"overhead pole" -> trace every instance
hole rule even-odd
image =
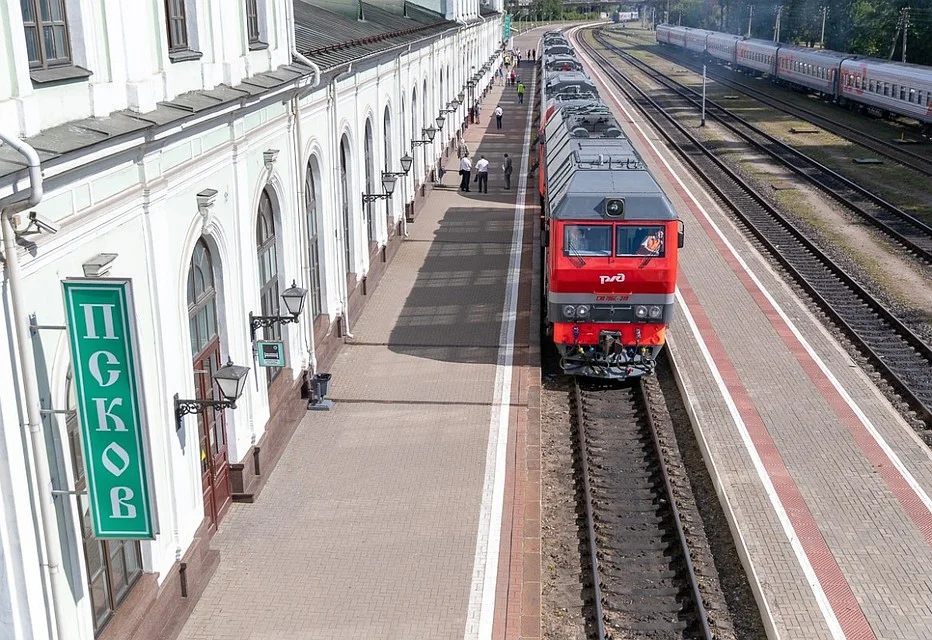
[[[907,37],[908,31],[910,24],[910,7],[906,7],[902,10],[904,15],[903,20],[903,32],[902,55],[902,61],[904,64],[907,60],[906,58],[907,46]]]
[[[890,52],[887,59],[892,60],[895,52],[895,48],[898,40],[903,23],[903,10],[901,9],[899,18],[897,24],[897,29],[893,39]]]
[[[822,20],[821,31],[820,44],[823,49],[825,48],[825,31],[826,19],[829,8],[828,6],[821,6],[822,16]]]
[[[748,27],[746,37],[751,38],[751,32],[752,22],[753,16],[754,6],[753,4],[749,6],[749,12]]]
[[[776,18],[775,22],[774,31],[773,41],[779,44],[780,38],[781,18],[783,7],[783,5],[777,5],[775,9],[776,13]]]

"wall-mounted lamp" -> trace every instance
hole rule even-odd
[[[381,199],[389,199],[394,191],[397,179],[395,174],[390,172],[383,172],[381,180],[384,192],[385,193],[377,194],[362,193],[362,200],[365,205]]]
[[[308,290],[297,286],[294,280],[292,286],[284,291],[281,295],[286,309],[291,316],[255,316],[250,312],[249,316],[251,336],[252,343],[256,340],[256,331],[260,328],[265,328],[270,327],[276,324],[286,324],[296,322],[303,309]]]
[[[412,140],[411,143],[413,147],[416,147],[431,143],[434,139],[437,132],[437,129],[432,126],[422,130],[422,135],[426,135],[428,139],[416,140]]]
[[[435,120],[437,127],[437,131],[442,131],[445,121],[445,117],[443,114],[443,109]]]
[[[263,154],[263,159],[264,165],[267,170],[271,172],[277,159],[279,153],[279,149],[267,149]]]
[[[457,100],[460,105],[464,103],[465,99],[465,95],[464,91],[461,90],[457,95]]]
[[[181,399],[175,394],[174,401],[177,429],[181,429],[183,425],[183,416],[190,413],[199,412],[202,408],[209,407],[215,411],[219,411],[227,408],[236,409],[236,401],[240,398],[245,386],[247,376],[250,370],[248,367],[240,366],[234,364],[229,358],[227,365],[219,369],[213,376],[219,387],[222,398],[221,400],[205,399]]]

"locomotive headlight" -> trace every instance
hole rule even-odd
[[[569,318],[575,317],[576,313],[576,307],[573,305],[565,305],[563,308],[563,313],[565,317],[571,317]]]
[[[661,307],[657,306],[651,306],[649,309],[649,317],[652,319],[657,319],[661,317],[662,311]]]
[[[587,318],[589,315],[590,307],[587,305],[579,305],[576,309],[576,317],[582,319]]]
[[[642,319],[648,317],[648,308],[645,306],[635,306],[635,313],[636,317]]]

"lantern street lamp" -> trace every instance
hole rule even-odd
[[[174,398],[175,413],[178,431],[182,428],[184,415],[201,411],[205,407],[211,408],[216,412],[227,408],[235,409],[237,400],[241,397],[250,368],[233,364],[232,360],[228,359],[227,365],[217,370],[213,377],[219,388],[222,399],[218,400],[212,399],[180,399],[177,393]],[[303,305],[303,298],[300,304]]]
[[[256,339],[256,331],[260,328],[267,328],[279,324],[286,324],[298,321],[298,317],[302,311],[308,290],[297,286],[294,280],[292,286],[284,291],[281,295],[286,309],[290,315],[288,316],[255,316],[250,312],[249,317],[250,323],[251,339],[254,343]]]
[[[432,143],[437,132],[437,129],[432,126],[422,130],[422,135],[426,135],[428,137],[426,139],[416,140],[412,140],[411,143],[413,147],[417,147],[431,143]]]
[[[440,113],[435,120],[437,127],[437,131],[442,131],[445,121],[444,110],[440,110]]]
[[[457,95],[457,100],[459,104],[463,104],[464,101],[466,96],[465,95],[464,91],[461,90]]]

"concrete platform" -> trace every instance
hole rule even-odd
[[[677,313],[670,333],[669,346],[694,425],[755,591],[770,637],[807,639],[838,638],[926,639],[932,637],[932,454],[801,300],[790,290],[703,191],[636,120],[615,96],[620,119],[686,224],[686,246],[682,254]]]
[[[220,639],[459,639],[539,637],[540,489],[532,450],[540,441],[527,427],[540,417],[528,400],[539,381],[533,327],[531,258],[537,209],[525,206],[529,104],[518,107],[513,87],[493,87],[483,104],[483,124],[469,126],[465,136],[472,151],[486,154],[493,166],[488,195],[443,188],[433,189],[359,318],[350,318],[350,334],[331,371],[332,411],[307,413],[257,503],[234,505],[210,545],[222,555],[220,565],[180,636],[183,640]],[[513,190],[502,189],[501,153],[514,157]],[[505,128],[497,132],[487,117],[499,101],[506,109]]]

